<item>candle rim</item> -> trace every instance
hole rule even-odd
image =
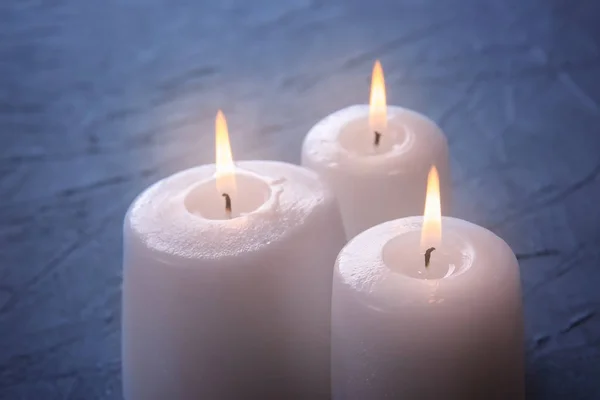
[[[489,230],[467,221],[447,216],[442,217],[445,235],[456,229],[460,230],[466,244],[473,247],[472,264],[466,272],[441,279],[433,280],[415,279],[393,270],[383,260],[383,246],[389,241],[407,231],[419,231],[423,216],[414,216],[389,221],[366,230],[355,237],[341,251],[337,258],[334,273],[342,284],[369,304],[384,304],[389,307],[389,298],[397,298],[399,307],[406,302],[418,302],[429,303],[432,287],[442,296],[447,292],[461,292],[461,301],[471,297],[469,286],[476,282],[491,293],[502,290],[502,282],[507,279],[519,279],[518,263],[510,247],[500,238]],[[490,264],[499,264],[511,266],[503,269],[490,270]],[[503,261],[486,262],[489,257]],[[480,251],[486,251],[485,256],[481,257]]]
[[[408,153],[415,153],[418,158],[427,168],[439,158],[440,154],[447,149],[447,140],[441,129],[429,118],[415,111],[398,106],[388,105],[388,113],[390,120],[401,117],[405,120],[403,124],[409,137],[410,147],[404,147],[401,152],[388,152],[378,156],[362,157],[354,157],[339,144],[338,137],[341,131],[348,121],[358,117],[368,118],[368,104],[356,104],[336,111],[322,119],[310,129],[304,140],[302,153],[303,164],[314,165],[326,165],[330,168],[336,168],[357,175],[379,174],[382,168],[386,169],[390,174],[400,173],[415,168],[415,163],[407,159],[404,155]]]
[[[309,218],[313,218],[325,204],[335,204],[335,198],[332,192],[314,172],[300,166],[278,161],[240,161],[238,166],[279,182],[283,189],[277,197],[272,217],[268,219],[262,218],[256,212],[248,218],[248,223],[240,227],[233,224],[222,223],[201,218],[192,218],[183,204],[184,195],[191,185],[196,184],[199,180],[211,177],[214,171],[214,164],[198,166],[178,172],[153,184],[141,193],[132,203],[127,212],[125,223],[125,230],[134,232],[138,245],[145,247],[152,252],[180,258],[183,266],[186,259],[193,263],[200,259],[209,264],[213,260],[230,257],[234,258],[241,254],[255,253],[284,240]]]

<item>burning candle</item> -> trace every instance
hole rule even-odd
[[[376,226],[358,235],[339,254],[334,271],[332,318],[332,374],[333,398],[346,400],[383,399],[524,399],[524,381],[523,328],[519,271],[517,260],[507,244],[491,232],[474,224],[454,218],[441,217],[438,174],[433,168],[428,178],[426,206],[424,216],[399,219]]]
[[[369,227],[395,218],[420,215],[424,199],[426,178],[430,165],[437,165],[440,173],[444,198],[449,199],[450,175],[448,163],[448,146],[444,135],[435,123],[419,113],[399,107],[387,106],[383,71],[379,62],[375,63],[372,76],[370,105],[356,105],[337,111],[319,122],[310,130],[304,141],[302,151],[302,164],[318,172],[333,189],[339,202],[346,233],[349,239]]]
[[[330,317],[332,266],[345,241],[342,224],[334,197],[312,171],[281,162],[249,161],[233,165],[225,120],[220,112],[217,117],[217,165],[206,165],[180,172],[152,185],[132,203],[124,223],[123,362],[124,395],[127,400],[261,399],[330,399]]]

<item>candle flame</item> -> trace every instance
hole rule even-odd
[[[380,61],[378,59],[373,67],[372,76],[370,97],[369,120],[369,124],[371,131],[383,134],[387,127],[387,112],[386,93],[384,75]]]
[[[441,218],[441,210],[440,187],[438,171],[435,166],[432,166],[429,172],[427,182],[427,188],[423,223],[421,233],[421,248],[424,250],[433,247],[440,246],[442,233]]]
[[[215,127],[216,151],[216,183],[217,189],[221,194],[226,193],[232,196],[236,190],[235,167],[233,162],[227,124],[225,117],[221,110],[219,110],[216,116]]]

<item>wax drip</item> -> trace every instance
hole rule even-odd
[[[425,261],[425,267],[428,267],[430,263],[431,254],[435,249],[435,247],[429,247],[431,248],[427,249],[424,255]]]

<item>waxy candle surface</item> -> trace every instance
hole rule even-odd
[[[224,209],[224,199],[215,186],[215,166],[204,166],[187,170],[160,181],[141,194],[131,206],[126,217],[124,229],[123,346],[124,395],[127,400],[278,398],[283,399],[330,399],[330,313],[332,266],[344,242],[344,232],[334,197],[313,172],[286,163],[253,161],[239,163],[236,172],[237,188],[231,199],[232,207],[231,220]]]
[[[443,233],[441,242],[431,254],[429,267],[424,266],[424,254],[420,247],[423,217],[411,217],[391,221],[372,228],[355,237],[338,256],[334,272],[332,316],[332,359],[333,399],[382,399],[524,399],[523,330],[519,270],[515,256],[506,243],[488,230],[466,221],[447,217],[442,218]]]
[[[446,205],[450,203],[450,177],[447,142],[445,136],[435,123],[418,113],[401,107],[387,106],[387,122],[382,130],[378,146],[374,145],[374,133],[369,122],[369,105],[355,105],[335,112],[319,122],[310,130],[304,141],[302,151],[302,164],[318,172],[333,189],[338,199],[347,237],[351,238],[368,228],[391,219],[422,214],[427,176],[430,167],[436,164],[440,175],[442,195]]]

